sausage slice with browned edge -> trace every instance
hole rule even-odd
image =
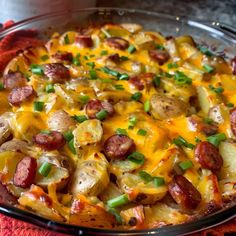
[[[92,119],[95,118],[97,113],[102,110],[106,110],[110,116],[111,115],[115,112],[114,111],[113,105],[106,101],[101,101],[97,99],[91,99],[86,105],[85,110],[88,117]]]
[[[168,61],[170,57],[167,51],[161,50],[149,50],[149,53],[148,51],[150,58],[154,61],[155,61],[160,65],[162,65]]]
[[[212,144],[206,141],[203,141],[198,144],[195,150],[195,158],[200,164],[203,168],[209,169],[213,171],[217,171],[220,170],[223,164],[223,160],[221,156],[217,147],[216,147]]]
[[[59,51],[54,54],[52,56],[55,61],[60,63],[60,62],[64,63],[62,62],[68,63],[72,62],[73,58],[73,57],[72,53],[68,52],[63,52]]]
[[[28,156],[25,156],[17,165],[13,179],[13,181],[14,185],[15,185],[22,188],[28,188],[34,181],[34,180],[36,173],[37,167],[37,163],[36,159],[33,158]]]
[[[135,145],[133,140],[127,136],[123,135],[113,135],[106,140],[104,144],[104,151],[106,156],[110,159],[122,159],[126,158],[129,154],[133,152],[135,148]]]
[[[93,47],[93,41],[91,37],[92,36],[84,35],[78,35],[76,38],[76,42],[79,47],[84,48],[89,48]]]
[[[49,78],[55,83],[63,83],[68,80],[70,79],[70,73],[68,68],[66,67],[61,63],[51,63],[43,65],[44,74]]]
[[[156,75],[153,73],[141,73],[141,74],[134,76],[129,79],[129,83],[135,87],[135,88],[139,90],[143,90],[145,87],[146,86],[151,85],[154,77]]]
[[[120,37],[111,37],[107,39],[106,38],[106,42],[108,46],[116,49],[124,50],[128,48],[129,44],[130,43],[126,40]]]
[[[10,93],[8,97],[8,100],[11,105],[15,106],[19,106],[25,101],[29,99],[33,96],[35,92],[32,86],[26,86],[22,87],[14,88]]]
[[[4,75],[3,80],[4,88],[7,89],[12,90],[13,88],[26,86],[27,82],[26,78],[25,78],[21,72],[16,72],[10,71],[8,74]]]
[[[34,138],[34,142],[43,149],[46,150],[54,150],[59,149],[63,146],[65,145],[65,141],[64,136],[59,132],[55,131],[51,131],[48,133],[41,133],[37,134]]]
[[[236,135],[236,108],[232,108],[234,109],[230,110],[230,120],[232,133],[233,133],[235,137]]]
[[[236,75],[236,55],[231,61],[232,71],[233,75]]]
[[[178,204],[182,207],[186,209],[195,209],[201,201],[201,195],[199,191],[192,185],[192,183],[187,180],[184,176],[180,175],[175,175],[172,180],[169,184],[168,186],[169,192],[172,197],[176,202]]]

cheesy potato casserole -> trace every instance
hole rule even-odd
[[[22,51],[9,62],[2,72],[0,83],[0,172],[1,188],[11,197],[13,205],[52,220],[82,226],[110,229],[144,229],[184,223],[212,213],[227,206],[236,197],[236,107],[236,57],[232,59],[221,57],[204,45],[198,45],[191,36],[165,37],[160,33],[145,31],[140,24],[109,24],[66,32],[61,35],[56,32],[48,41]]]

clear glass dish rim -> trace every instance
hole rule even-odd
[[[222,209],[222,210],[210,215],[203,217],[191,222],[172,226],[164,226],[160,228],[137,230],[120,230],[100,229],[88,227],[74,225],[62,223],[50,220],[27,211],[22,210],[13,206],[0,202],[0,213],[13,218],[27,222],[46,229],[67,234],[82,235],[120,235],[124,236],[129,235],[156,235],[165,236],[184,235],[201,231],[223,223],[230,220],[236,216],[236,204],[230,207]],[[236,40],[236,28],[223,23],[207,21],[201,21],[183,16],[170,15],[162,13],[143,10],[107,7],[96,7],[94,8],[89,8],[68,10],[49,13],[32,17],[15,23],[9,27],[0,31],[0,38],[31,23],[37,22],[46,18],[51,18],[76,12],[107,11],[120,11],[143,14],[155,17],[160,17],[174,21],[176,21],[190,25],[197,25],[197,27],[211,32],[222,33],[233,40]]]

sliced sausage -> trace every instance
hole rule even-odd
[[[232,71],[233,75],[236,75],[236,55],[231,61]]]
[[[156,75],[153,73],[143,73],[141,74],[140,74],[136,76],[134,76],[129,79],[129,83],[139,90],[142,90],[147,86],[151,85],[154,77]]]
[[[188,209],[195,209],[201,201],[201,195],[199,191],[192,185],[192,183],[187,180],[184,176],[180,175],[175,175],[173,178],[173,179],[169,184],[168,186],[169,192],[174,200],[182,207]]]
[[[6,89],[12,90],[14,88],[18,87],[22,87],[26,85],[27,84],[27,80],[26,79],[21,72],[14,72],[10,71],[8,74],[3,77],[3,82],[5,90]]]
[[[114,53],[116,54],[112,54],[107,57],[107,59],[112,61],[112,62],[116,63],[120,62],[120,57],[118,53]]]
[[[45,133],[41,133],[37,134],[34,138],[34,142],[43,149],[46,150],[54,150],[59,149],[65,144],[65,140],[63,136],[60,132],[55,131],[51,131],[49,134]]]
[[[127,136],[121,135],[113,135],[106,140],[104,144],[104,151],[106,155],[109,159],[123,159],[133,152],[135,148],[135,145],[133,140]]]
[[[25,101],[31,98],[35,93],[35,92],[32,86],[26,86],[22,87],[14,88],[10,93],[8,97],[8,100],[11,105],[15,106],[19,106]]]
[[[79,47],[84,48],[89,48],[93,47],[93,41],[91,37],[92,36],[82,35],[78,35],[76,38],[76,42]]]
[[[14,186],[15,185],[22,188],[28,188],[34,181],[34,180],[36,173],[37,167],[37,163],[36,159],[32,158],[33,157],[25,156],[17,165],[16,170],[13,179]]]
[[[217,148],[212,144],[206,141],[202,142],[200,142],[197,146],[195,150],[195,159],[200,163],[203,168],[209,169],[213,171],[219,171],[223,164],[223,160],[219,152],[218,148]]]
[[[155,61],[160,65],[162,65],[168,61],[170,57],[167,51],[163,50],[149,50],[148,52],[151,59]]]
[[[107,39],[106,38],[106,42],[108,46],[116,49],[124,50],[128,48],[129,44],[130,43],[126,40],[120,37],[111,37]]]
[[[73,57],[72,53],[68,52],[63,52],[60,51],[56,52],[53,56],[52,54],[53,60],[54,58],[56,62],[60,62],[64,63],[63,62],[67,63],[70,62],[68,63],[72,62],[73,58]]]
[[[68,68],[66,67],[61,63],[48,63],[50,64],[46,64],[43,66],[44,70],[44,74],[49,78],[55,83],[63,83],[67,80],[70,79],[70,73]]]
[[[112,105],[109,102],[105,101],[101,101],[97,99],[92,99],[94,100],[90,100],[86,105],[85,110],[88,117],[92,119],[95,118],[96,118],[96,114],[100,111],[104,109],[108,112],[109,115],[112,115],[114,113],[114,109]]]
[[[236,108],[233,108],[230,112],[230,120],[232,133],[233,133],[235,137],[236,135]]]
[[[76,124],[76,122],[70,117],[68,113],[63,110],[58,110],[51,114],[48,120],[48,126],[50,129],[51,130],[62,132],[68,131],[69,129],[73,128]]]
[[[7,189],[6,186],[4,186],[0,181],[0,203],[5,203],[13,205],[17,204],[18,202],[17,203],[17,198],[12,195]]]

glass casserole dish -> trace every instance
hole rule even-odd
[[[222,54],[223,53],[230,57],[235,54],[236,49],[235,46],[236,38],[234,34],[234,29],[217,23],[212,23],[212,26],[205,25],[200,23],[179,17],[172,17],[156,13],[135,10],[117,9],[86,9],[84,10],[75,10],[71,12],[61,12],[43,16],[36,17],[25,21],[20,22],[1,32],[0,37],[3,37],[15,30],[29,28],[36,28],[39,32],[39,37],[44,38],[48,38],[53,32],[58,32],[62,33],[66,30],[71,30],[79,26],[83,26],[92,22],[100,23],[107,22],[121,23],[134,22],[143,25],[145,29],[159,31],[166,35],[171,35],[176,36],[186,34],[192,35],[198,43],[208,43],[212,49],[216,48],[217,49],[216,53]],[[113,235],[134,235],[151,234],[155,233],[160,235],[168,233],[170,235],[183,234],[193,232],[202,228],[206,228],[219,223],[227,219],[234,217],[234,206],[222,211],[217,212],[192,223],[174,226],[166,226],[162,228],[136,231],[113,231],[96,229],[67,225],[47,220],[24,211],[12,207],[4,203],[1,203],[1,212],[36,224],[56,231],[74,234]],[[218,27],[219,29],[212,27],[214,26]]]

